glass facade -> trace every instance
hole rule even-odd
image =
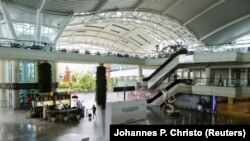
[[[34,83],[35,81],[35,62],[31,61],[20,61],[19,66],[19,82],[22,83]]]
[[[20,61],[19,66],[19,83],[35,83],[35,63],[34,61],[30,61],[24,60],[25,61]],[[34,96],[34,95],[36,92],[36,90],[34,89],[29,89],[25,90],[19,90],[19,93],[20,107],[27,107],[31,106],[31,101]]]

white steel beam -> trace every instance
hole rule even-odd
[[[73,35],[76,37],[86,37],[93,38],[106,40],[111,42],[115,42],[115,40],[110,39],[102,37],[98,37],[91,35]],[[65,36],[61,36],[64,37],[71,37],[71,35],[63,35]],[[92,41],[91,40],[91,42],[92,42]]]
[[[134,11],[138,10],[141,5],[145,2],[144,0],[140,0],[133,6],[134,8],[133,7]]]
[[[41,42],[41,26],[42,20],[41,22],[42,18],[41,19],[42,15],[40,10],[37,10],[36,19],[36,25],[35,40],[37,42]]]
[[[5,2],[1,0],[0,2],[0,6],[2,10],[3,15],[6,23],[9,29],[11,36],[13,39],[17,39],[17,37],[14,27],[12,20],[6,7],[6,3]]]
[[[99,37],[100,33],[101,35],[105,29],[111,25],[109,23],[106,25],[105,26],[102,30],[99,30],[101,31],[97,33],[95,37]],[[92,43],[95,39],[94,37],[92,40]]]
[[[201,41],[207,38],[220,31],[234,24],[239,22],[248,18],[250,18],[250,14],[247,15],[242,17],[228,23],[214,30],[208,34],[199,39]]]
[[[42,11],[47,0],[43,0],[43,1],[39,9],[41,11]]]
[[[105,44],[103,44],[96,42],[98,43],[93,43],[89,41],[79,41],[78,43],[80,44],[81,43],[85,45],[96,46],[101,47],[105,50],[108,51],[108,49],[112,49],[113,51],[114,47],[113,46]],[[82,45],[78,45],[82,48],[79,50],[84,49],[89,49],[89,47],[83,47]],[[69,45],[71,44],[68,42],[65,44],[69,44]],[[64,40],[63,40],[60,42],[64,42]],[[73,44],[75,43],[70,43]]]
[[[36,18],[36,25],[35,40],[37,42],[41,42],[41,30],[42,16],[42,11],[47,0],[43,0],[43,1],[39,9],[37,9]]]
[[[212,5],[208,7],[202,11],[198,13],[198,14],[194,16],[183,24],[183,26],[185,26],[192,22],[204,14],[216,7],[225,2],[227,0],[220,0],[218,1]]]
[[[97,39],[103,40],[104,42],[107,41],[112,42],[112,43],[116,41],[108,38],[101,37],[97,37],[92,35],[74,35],[74,37],[83,37]],[[119,43],[118,44],[124,48],[128,48],[130,51],[134,51],[128,47],[125,46]],[[67,37],[71,37],[71,35],[66,35],[62,36],[63,38]],[[93,41],[93,40],[89,42],[91,43],[96,43]]]
[[[65,21],[61,28],[58,32],[53,41],[54,45],[55,44],[61,35],[68,24],[72,18],[73,16],[73,12],[71,13],[70,14]]]
[[[174,2],[169,6],[165,8],[167,10],[163,11],[162,15],[163,14],[167,14],[169,12],[183,1],[181,0],[177,0]]]
[[[130,31],[126,32],[126,33],[119,37],[119,39],[117,39],[115,43],[117,43],[127,35],[138,29],[137,27],[132,28],[134,29],[130,29]],[[125,38],[125,40],[126,40],[126,39]]]
[[[107,4],[109,0],[102,0],[102,1],[95,9],[96,14],[98,11],[99,11]]]
[[[104,0],[95,8],[94,12],[96,13],[87,20],[85,20],[85,24],[89,22],[87,21],[91,21],[103,7],[107,4],[109,0]]]

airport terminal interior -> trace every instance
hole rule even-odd
[[[0,0],[0,141],[66,141],[109,141],[109,125],[116,124],[131,125],[129,124],[145,125],[248,125],[250,121],[250,84],[249,80],[250,62],[250,0],[66,0],[62,1],[42,0],[25,1],[21,0]]]

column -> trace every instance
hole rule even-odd
[[[202,79],[202,70],[200,70],[200,74],[199,79]]]
[[[205,69],[205,85],[211,85],[211,68],[207,67]]]
[[[57,70],[57,66],[58,66],[56,62],[52,62],[51,64],[52,74],[52,83],[55,84],[57,81],[58,83]],[[56,89],[55,85],[52,86],[52,91],[56,91]]]
[[[139,66],[138,71],[139,80],[142,80],[143,77],[142,72],[142,68],[143,67]]]
[[[17,83],[19,82],[18,78],[19,72],[19,61],[13,61],[11,62],[12,64],[12,72],[11,70],[12,75],[11,80],[12,78],[11,82],[12,81],[11,83]],[[12,108],[15,109],[20,107],[19,94],[19,90],[13,90],[12,88],[11,92],[12,90],[11,94],[12,92]]]
[[[0,71],[1,77],[1,83],[6,83],[11,85],[11,88],[9,89],[2,89],[1,92],[1,97],[0,95],[1,103],[1,107],[12,108],[19,108],[19,91],[17,90],[13,90],[12,87],[12,83],[17,83],[18,81],[18,69],[19,71],[18,62],[16,61],[1,61],[0,65],[1,69],[1,73]]]
[[[228,97],[228,105],[232,105],[233,103],[233,97]]]
[[[233,78],[233,75],[232,68],[229,68],[229,73],[228,80],[229,78],[228,85],[228,86],[232,86],[233,84],[232,85],[233,80],[232,82]]]
[[[38,83],[38,66],[39,62],[37,62],[39,61],[35,62],[34,66],[35,64],[34,69],[34,74],[35,72],[34,78],[35,76],[34,81],[36,83]]]
[[[8,61],[6,61],[2,60],[1,63],[1,69],[0,67],[1,73],[0,72],[1,77],[1,83],[9,83],[9,68]],[[6,108],[11,107],[11,102],[12,100],[10,98],[11,94],[10,96],[10,90],[8,89],[4,89],[0,90],[2,91],[1,97],[2,101],[1,103],[2,103],[0,106]]]
[[[179,74],[182,76],[180,76],[182,80],[184,77],[184,71],[185,70],[181,69],[181,73]]]
[[[236,71],[236,79],[235,77],[236,81],[236,86],[240,86],[241,84],[240,85],[241,77],[241,70],[239,69],[234,70]]]
[[[139,64],[138,69],[138,81],[136,83],[136,89],[138,89],[142,87],[143,85],[144,87],[143,78],[142,72],[142,68]],[[145,85],[146,85],[146,84],[145,83]]]
[[[187,74],[188,72],[187,77],[189,79],[191,79],[191,70],[189,68],[187,71]]]
[[[8,104],[7,99],[7,94],[5,89],[0,89],[0,107],[7,108],[7,102]],[[5,62],[6,61],[0,60],[0,83],[5,83],[5,78],[6,80],[5,76],[6,78],[5,71],[6,67]]]
[[[245,71],[246,75],[245,73],[246,84],[245,82],[246,85],[244,86],[249,86],[249,69],[247,67]]]
[[[210,105],[210,110],[212,113],[216,113],[217,109],[217,96],[213,96],[215,95],[211,96],[211,101],[210,99],[211,105],[210,103],[211,107]]]
[[[192,80],[193,79],[197,78],[196,77],[196,70],[191,71],[193,72]]]

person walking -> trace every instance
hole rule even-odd
[[[96,106],[94,104],[92,108],[93,112],[93,120],[96,115]]]

